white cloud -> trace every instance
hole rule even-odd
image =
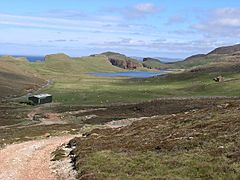
[[[218,20],[214,23],[217,25],[224,26],[227,27],[225,26],[232,27],[240,27],[240,18],[223,18]]]
[[[223,45],[223,44],[217,41],[213,40],[188,40],[190,41],[184,40],[181,41],[160,39],[145,40],[128,38],[121,38],[123,39],[112,41],[106,41],[102,43],[94,43],[89,45],[100,48],[101,47],[106,49],[111,48],[120,49],[124,50],[129,49],[133,50],[134,49],[138,49],[138,51],[145,51],[158,52],[159,55],[164,54],[170,54],[168,55],[175,54],[173,55],[178,54],[182,57],[186,57],[195,54],[203,53],[207,53],[211,50],[219,46]]]
[[[240,12],[240,8],[218,8],[220,9],[215,9],[214,12],[217,16],[225,16],[223,17],[228,16],[236,17],[238,16],[239,18]]]
[[[40,16],[26,16],[0,13],[0,24],[1,28],[0,39],[0,43],[6,43],[23,42],[26,46],[14,45],[20,49],[40,44],[43,47],[51,46],[53,50],[59,51],[64,49],[67,45],[68,49],[81,48],[89,50],[105,48],[105,50],[115,49],[117,50],[121,49],[126,51],[137,52],[154,52],[160,55],[164,54],[178,54],[181,56],[186,56],[198,53],[205,53],[219,46],[237,43],[240,36],[240,8],[228,8],[216,9],[204,14],[201,14],[202,18],[193,26],[189,28],[187,26],[190,22],[197,20],[184,14],[177,16],[172,16],[168,19],[170,24],[186,21],[183,26],[179,25],[175,30],[170,26],[162,28],[164,21],[156,24],[146,21],[141,21],[141,18],[150,17],[162,11],[162,8],[150,3],[141,3],[129,7],[113,9],[111,11],[99,12],[91,14],[86,14],[72,10],[59,11],[57,10],[49,12],[51,14],[43,14]],[[193,15],[200,15],[200,12]],[[131,21],[133,19],[138,21]]]
[[[71,18],[77,19],[75,18],[80,19],[84,18],[88,15],[83,12],[78,10],[68,9],[62,10],[64,9],[54,9],[52,10],[51,10],[44,14],[46,15],[44,16],[51,17],[64,18],[69,19],[73,19]]]
[[[155,14],[160,12],[164,10],[163,9],[162,7],[159,7],[151,3],[139,3],[141,4],[137,4],[131,7],[127,7],[122,9],[116,9],[116,11],[117,11],[121,14],[126,18],[131,19],[146,18],[147,16]]]
[[[120,40],[114,41],[106,41],[102,44],[109,46],[109,45],[114,46],[123,46],[127,47],[134,46],[144,46],[146,45],[145,41],[141,40],[137,40],[130,38],[121,38]]]
[[[169,17],[168,22],[165,24],[169,25],[178,23],[182,23],[185,22],[186,18],[182,16],[178,15],[173,16]]]
[[[153,4],[151,3],[140,3],[142,4],[138,4],[134,6],[134,9],[137,11],[145,13],[154,13],[158,11],[160,9]]]
[[[209,12],[207,18],[206,18],[200,22],[192,26],[196,29],[198,30],[202,33],[209,37],[216,38],[226,38],[235,39],[236,37],[240,37],[240,8],[219,8],[221,9],[216,9]]]
[[[101,17],[89,17],[81,19],[63,19],[59,17],[48,17],[40,16],[42,17],[30,16],[26,16],[6,14],[1,14],[0,12],[0,25],[13,26],[22,27],[26,27],[40,29],[53,29],[69,31],[90,32],[91,32],[95,33],[100,31],[99,30],[103,33],[113,33],[117,34],[118,33],[122,33],[131,34],[137,32],[141,29],[143,29],[144,28],[140,25],[133,25],[135,24],[129,25],[127,24],[121,19],[115,18],[110,18],[105,16]],[[119,24],[124,24],[124,22],[127,26],[121,26],[120,28]]]

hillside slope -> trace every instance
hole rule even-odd
[[[86,137],[80,138],[76,138],[70,142],[69,146],[74,146],[73,155],[73,161],[79,174],[79,178],[88,179],[188,179],[238,179],[240,171],[239,130],[240,125],[239,112],[239,100],[224,100],[204,99],[200,100],[192,99],[191,103],[183,99],[178,101],[172,102],[172,108],[168,108],[169,112],[163,116],[160,109],[154,113],[161,113],[157,116],[143,119],[139,118],[122,120],[119,124],[126,122],[133,121],[132,125],[124,127],[103,129],[96,129],[88,133]],[[152,107],[146,106],[143,108],[136,107],[134,110],[139,114],[145,111],[147,117],[151,113],[146,113],[152,109],[163,108],[169,104],[163,105],[163,100],[158,102],[153,102]],[[178,108],[178,106],[188,108],[188,110],[173,114]],[[202,108],[197,108],[201,103],[204,107]]]
[[[153,58],[151,58],[147,57],[149,58],[144,58],[143,61],[143,66],[150,69],[159,69],[159,70],[168,68],[168,64],[166,64],[157,59]]]
[[[237,45],[230,46],[226,46],[217,48],[209,53],[209,55],[215,54],[218,55],[224,54],[229,55],[236,55],[238,54],[239,56],[240,52],[240,44],[235,44]]]
[[[32,67],[42,74],[49,75],[59,74],[66,73],[66,75],[70,75],[74,74],[75,75],[79,75],[84,73],[95,72],[105,72],[122,71],[121,69],[112,65],[105,56],[97,55],[99,56],[93,56],[74,58],[70,57],[64,54],[52,54],[46,56],[44,61],[42,62],[37,62],[32,64]]]
[[[0,91],[1,89],[0,98],[2,98],[8,96],[16,96],[24,94],[31,91],[32,90],[37,89],[42,86],[45,82],[30,66],[30,64],[26,59],[20,58],[15,58],[8,56],[4,56],[6,57],[0,57],[0,68],[1,66],[0,73]]]
[[[187,68],[196,68],[196,66],[204,66],[205,70],[206,68],[207,70],[208,66],[213,70],[213,67],[217,68],[216,69],[217,72],[219,68],[222,69],[223,69],[224,66],[228,66],[229,68],[225,70],[227,70],[231,71],[231,66],[235,66],[236,64],[240,64],[240,55],[239,51],[240,49],[240,45],[233,45],[235,46],[221,47],[216,49],[205,55],[201,55],[193,56],[188,58],[182,62],[180,62],[176,63],[177,66]]]
[[[156,67],[159,69],[186,69],[197,68],[199,72],[200,71],[202,70],[207,72],[209,67],[212,71],[219,71],[217,70],[224,71],[228,71],[235,70],[237,69],[233,67],[239,66],[237,65],[240,64],[240,45],[235,45],[233,46],[220,47],[212,51],[207,54],[200,54],[191,56],[182,61],[174,62],[176,63],[162,64],[160,63],[155,61],[151,61],[144,63],[147,64],[149,68],[150,67],[152,68]],[[229,68],[224,68],[224,66],[226,66]]]

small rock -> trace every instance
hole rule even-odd
[[[47,138],[51,136],[51,134],[49,133],[45,133],[44,136],[45,137]]]
[[[224,106],[224,108],[226,108],[230,107],[230,104],[228,103],[227,102]]]
[[[91,136],[99,137],[98,136],[100,135],[96,133],[92,133]]]
[[[219,146],[218,148],[220,149],[224,149],[224,146]]]
[[[88,133],[84,133],[83,132],[82,137],[89,137],[91,134],[87,132]]]

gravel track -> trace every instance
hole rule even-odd
[[[41,140],[37,140],[16,144],[10,145],[0,151],[0,180],[55,180],[56,178],[53,173],[51,167],[50,169],[51,163],[51,153],[59,146],[67,142],[76,136],[68,135],[65,136],[53,137],[46,139]]]

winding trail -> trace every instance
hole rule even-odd
[[[16,144],[10,145],[0,151],[0,180],[55,180],[56,178],[52,172],[51,165],[51,153],[59,146],[67,142],[77,136],[69,135],[64,136],[53,137],[41,140],[37,140]]]

